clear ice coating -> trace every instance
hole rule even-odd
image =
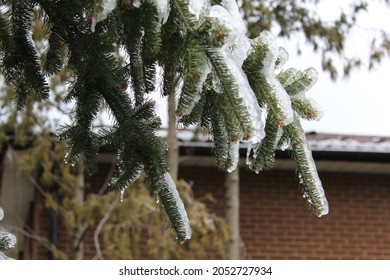
[[[190,0],[189,3],[189,12],[195,16],[196,20],[200,20],[199,19],[203,13],[205,13],[207,9],[209,6],[209,1],[207,0]]]
[[[176,187],[175,183],[168,172],[164,173],[164,178],[171,193],[175,202],[177,211],[178,211],[180,218],[182,222],[182,228],[185,232],[185,236],[183,242],[184,240],[188,240],[191,238],[192,232],[189,219],[182,200],[180,197]]]
[[[250,41],[246,34],[246,25],[241,16],[237,5],[235,1],[229,1],[222,1],[220,5],[215,5],[211,7],[209,13],[209,17],[217,19],[225,28],[229,30],[222,49],[231,52],[234,59],[237,65],[241,67],[245,59],[247,58],[250,47]]]
[[[181,113],[183,114],[181,115],[189,115],[192,111],[196,104],[197,104],[201,97],[201,93],[203,88],[203,86],[206,81],[208,75],[212,70],[212,69],[205,54],[204,55],[204,60],[205,62],[202,67],[199,71],[201,74],[199,78],[198,82],[196,86],[196,94],[193,99],[190,105],[185,107]],[[181,88],[180,91],[178,92],[181,92]]]
[[[308,144],[305,140],[304,146],[304,150],[308,164],[309,169],[312,177],[315,189],[313,194],[317,199],[320,203],[319,208],[317,212],[317,216],[320,217],[324,215],[328,214],[329,210],[328,202],[326,198],[322,183],[318,175],[318,174],[312,154]]]
[[[264,76],[268,84],[271,88],[271,93],[275,98],[277,107],[280,112],[277,117],[281,125],[287,125],[293,122],[294,116],[290,97],[280,82],[277,78],[275,74],[275,68],[278,57],[282,60],[287,59],[288,55],[283,53],[286,51],[282,48],[279,48],[276,42],[274,35],[267,31],[264,31],[256,38],[252,41],[254,44],[267,46],[268,52],[267,50],[266,55],[263,61],[263,68],[261,72]],[[283,63],[286,61],[280,61]]]
[[[302,127],[298,132],[299,134],[299,138],[303,140],[302,147],[306,162],[304,167],[309,170],[309,175],[307,179],[311,181],[310,186],[305,186],[306,190],[304,191],[304,195],[309,203],[316,207],[315,208],[316,216],[320,217],[329,213],[329,207],[321,181],[319,177],[315,163],[308,143],[305,137]],[[298,174],[299,180],[303,182],[303,178],[304,174]],[[317,203],[314,205],[314,200]]]
[[[298,71],[290,82],[290,84],[300,80],[301,79],[305,79],[305,83],[303,87],[302,85],[303,90],[302,90],[298,93],[292,96],[292,98],[305,98],[306,96],[306,92],[310,90],[318,80],[318,72],[312,67],[310,67],[302,72]]]
[[[109,13],[110,13],[115,9],[117,4],[117,0],[103,0],[102,2],[102,6],[103,10],[96,14],[96,15],[93,19],[92,17],[91,30],[93,32],[95,32],[95,27],[97,23],[106,19]]]
[[[7,232],[0,231],[0,239],[2,243],[5,242],[5,244],[2,244],[2,249],[7,250],[14,247],[17,242],[16,236],[12,234]],[[3,254],[5,253],[0,252],[0,260],[7,260],[12,259],[10,258]],[[4,212],[2,208],[0,206],[0,219],[1,221],[4,217]]]
[[[222,56],[229,70],[233,77],[235,77],[235,81],[238,87],[238,93],[243,101],[246,108],[249,114],[254,133],[248,141],[253,143],[257,143],[261,141],[265,136],[264,127],[264,123],[262,120],[262,110],[259,105],[256,98],[255,94],[250,86],[246,76],[244,72],[240,66],[238,66],[230,52],[225,50],[218,50]]]
[[[289,58],[289,55],[286,49],[282,47],[279,47],[279,49],[277,59],[277,64],[275,68],[275,70],[279,70],[283,68],[284,64],[285,65]]]
[[[157,7],[159,21],[162,25],[163,24],[167,21],[169,14],[170,9],[169,8],[169,0],[149,0],[155,2],[156,7]]]

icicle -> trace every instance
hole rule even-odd
[[[0,206],[0,219],[1,221],[4,217],[4,212],[2,208]]]
[[[234,171],[237,167],[239,160],[239,141],[235,141],[237,142],[232,142],[230,145],[230,153],[232,157],[232,162],[231,166],[228,167],[227,170],[230,173]]]
[[[102,6],[103,10],[99,12],[92,18],[91,31],[94,32],[95,32],[95,27],[97,23],[106,19],[109,13],[110,13],[115,9],[117,4],[117,0],[103,0],[102,2]]]

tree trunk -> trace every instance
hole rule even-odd
[[[88,227],[89,226],[78,219],[80,218],[76,216],[76,227],[73,233],[71,246],[70,259],[75,260],[83,260],[84,256],[84,241],[83,241],[85,233]],[[85,196],[85,184],[84,167],[82,163],[76,166],[77,178],[76,184],[73,195],[73,199],[75,203],[84,204]]]
[[[231,239],[226,249],[226,259],[232,260],[236,260],[241,258],[241,249],[240,251],[241,243],[240,234],[239,211],[240,204],[239,199],[239,169],[238,167],[232,172],[226,174],[225,185],[225,219],[227,223],[230,230],[231,235]]]
[[[169,172],[172,178],[176,180],[178,176],[179,157],[179,153],[178,142],[176,132],[176,117],[175,112],[176,108],[174,91],[168,95],[168,135],[167,140],[169,148],[168,149],[168,160]]]

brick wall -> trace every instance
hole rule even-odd
[[[326,216],[319,218],[311,215],[303,198],[292,170],[274,170],[256,175],[243,169],[240,173],[240,197],[241,201],[240,212],[241,234],[245,247],[245,253],[246,259],[390,259],[390,175],[376,175],[353,173],[344,173],[324,172],[320,174],[330,206],[330,213]],[[189,181],[193,181],[193,188],[196,196],[202,196],[207,193],[211,193],[215,199],[215,203],[209,205],[210,210],[222,216],[224,212],[224,174],[213,167],[182,166],[179,177]],[[49,216],[42,207],[36,207],[40,212],[36,213],[40,224],[33,227],[40,229],[40,233],[47,236],[48,230]],[[92,232],[87,232],[86,253],[85,258],[90,260],[95,254],[92,237]],[[92,189],[99,188],[106,178],[106,174],[99,173],[100,177],[95,175],[90,181]],[[64,229],[60,227],[58,236],[61,247],[65,248],[67,240]],[[39,247],[33,256],[40,259],[47,259],[48,255],[43,247]]]
[[[374,175],[354,173],[320,173],[330,206],[330,213],[326,216],[319,218],[314,216],[308,211],[306,202],[302,197],[300,190],[295,180],[295,175],[293,171],[276,170],[257,174],[241,169],[240,176],[240,219],[241,235],[245,245],[247,259],[390,259],[390,175]],[[211,206],[219,215],[223,215],[224,201],[223,189],[224,175],[212,168],[190,167],[182,167],[180,177],[194,181],[194,190],[197,195],[202,195],[207,192],[211,192],[218,202]]]

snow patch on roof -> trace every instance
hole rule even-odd
[[[371,136],[343,135],[321,134],[307,134],[306,136],[309,144],[312,150],[319,151],[335,151],[358,152],[369,152],[386,153],[390,153],[390,138],[386,137]]]

